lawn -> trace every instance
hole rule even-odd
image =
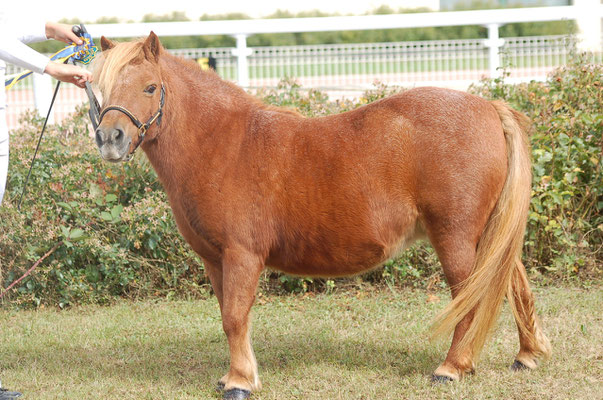
[[[515,373],[508,370],[518,347],[516,331],[506,307],[493,339],[489,343],[475,374],[458,383],[432,386],[428,377],[445,355],[447,343],[431,343],[427,340],[430,321],[449,299],[446,293],[429,294],[415,290],[372,290],[312,296],[259,297],[254,310],[253,340],[264,388],[254,399],[476,399],[597,399],[603,396],[603,291],[598,286],[589,290],[551,287],[536,290],[538,310],[553,346],[554,357],[535,371]],[[43,309],[32,311],[0,310],[0,378],[8,388],[24,392],[25,399],[220,399],[214,389],[217,379],[227,371],[228,354],[216,300],[211,298],[201,301],[121,302],[110,307],[84,306],[62,311]]]

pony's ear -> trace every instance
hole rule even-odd
[[[101,36],[100,45],[101,43],[101,50],[104,51],[108,50],[112,48],[117,44],[103,36]]]
[[[152,30],[149,35],[145,41],[143,45],[143,49],[146,59],[152,62],[157,62],[161,53],[163,48],[156,34]]]

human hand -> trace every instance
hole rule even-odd
[[[45,27],[46,35],[47,39],[53,39],[58,40],[64,42],[68,44],[75,43],[79,45],[83,44],[82,39],[72,32],[72,25],[56,23],[52,22],[47,22]]]
[[[80,67],[68,64],[58,63],[51,60],[47,65],[44,72],[49,74],[59,81],[72,83],[81,88],[85,88],[85,82],[92,82],[92,73]]]

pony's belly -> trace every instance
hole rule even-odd
[[[320,277],[339,277],[356,275],[378,267],[386,260],[375,260],[368,262],[366,261],[353,263],[345,262],[339,263],[335,261],[327,263],[311,262],[291,262],[283,264],[275,262],[274,263],[268,262],[266,267],[288,274],[297,276]]]
[[[306,245],[285,251],[272,252],[266,262],[266,266],[292,275],[320,277],[340,277],[360,274],[379,267],[387,260],[397,255],[412,244],[415,240],[423,237],[420,231],[412,230],[405,235],[389,242],[374,240],[369,240],[362,242],[349,242],[344,246],[335,245],[325,240],[313,246]]]

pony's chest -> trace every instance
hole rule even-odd
[[[206,213],[199,203],[189,196],[183,196],[178,200],[172,202],[172,208],[177,225],[184,238],[199,255],[204,258],[219,258],[223,248],[223,238],[219,216]]]

